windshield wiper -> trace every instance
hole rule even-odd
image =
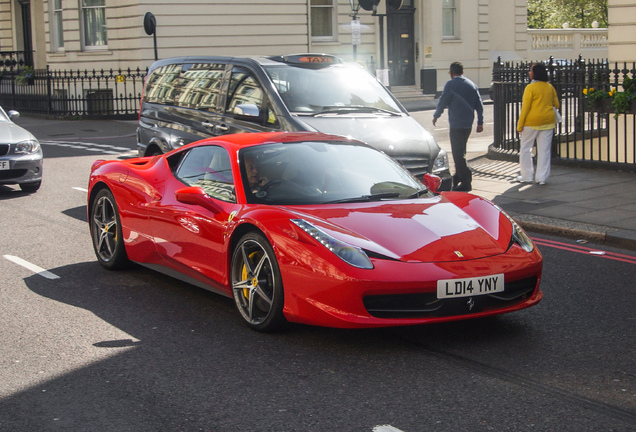
[[[380,193],[374,194],[364,195],[357,197],[348,198],[342,199],[326,202],[326,204],[345,203],[370,202],[375,201],[379,201],[383,199],[391,198],[395,198],[400,196],[400,192],[389,192],[385,193]]]
[[[407,199],[411,199],[420,197],[422,195],[427,193],[428,191],[428,189],[420,189],[415,192],[407,197]]]
[[[394,116],[399,116],[402,114],[397,112],[382,108],[373,107],[365,106],[323,106],[321,111],[313,114],[313,116],[319,116],[331,114],[339,114],[362,113],[377,113],[388,114]]]

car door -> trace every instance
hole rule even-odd
[[[224,128],[226,133],[239,133],[273,131],[281,130],[278,117],[275,113],[264,87],[255,74],[248,68],[241,66],[234,66],[228,80],[224,111],[220,127]]]
[[[172,178],[166,179],[162,197],[149,208],[151,228],[158,252],[170,266],[185,274],[200,280],[204,277],[224,284],[226,276],[225,254],[226,250],[226,228],[231,219],[230,215],[237,208],[231,166],[228,153],[223,147],[211,145],[192,148],[183,155],[177,154],[170,162],[175,165]],[[210,206],[204,206],[179,202],[176,196],[176,191],[189,186],[199,186],[210,196]]]

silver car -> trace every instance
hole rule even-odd
[[[17,184],[23,192],[31,193],[35,192],[41,187],[43,163],[43,154],[39,142],[30,132],[15,124],[12,120],[19,117],[19,112],[11,110],[7,114],[0,106],[0,184]]]

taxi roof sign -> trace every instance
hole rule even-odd
[[[293,55],[287,55],[274,57],[270,58],[276,61],[281,61],[289,64],[318,67],[323,66],[328,66],[334,64],[341,63],[340,59],[332,55],[326,54],[295,54]]]

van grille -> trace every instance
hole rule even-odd
[[[415,176],[419,178],[420,177],[429,172],[429,160],[416,156],[408,157],[410,156],[400,156],[394,158]]]

